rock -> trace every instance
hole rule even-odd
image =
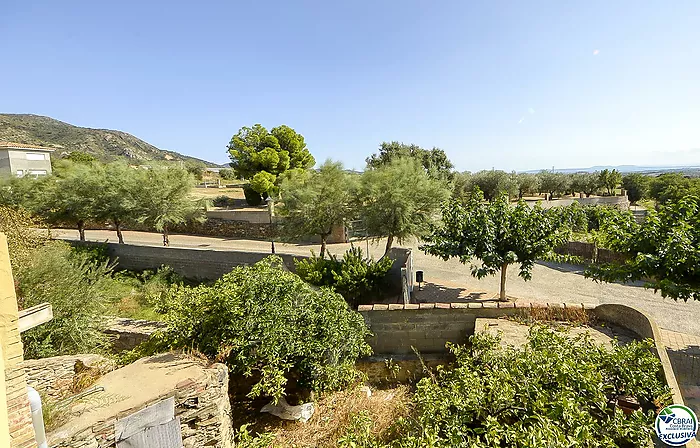
[[[287,403],[284,397],[281,397],[276,404],[273,401],[266,405],[261,410],[261,412],[266,412],[286,420],[294,420],[304,422],[308,421],[313,415],[315,411],[315,407],[314,403],[307,403],[296,406],[292,406]]]

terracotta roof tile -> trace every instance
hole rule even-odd
[[[27,144],[11,142],[4,141],[0,141],[0,148],[5,148],[28,149],[37,149],[49,151],[54,151],[53,148],[44,147],[36,145]]]

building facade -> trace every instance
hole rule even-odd
[[[51,174],[51,162],[50,155],[53,149],[32,145],[8,142],[0,142],[0,176],[13,176],[20,177],[29,176],[36,177]]]

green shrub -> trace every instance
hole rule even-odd
[[[253,206],[257,206],[261,204],[263,200],[261,194],[251,188],[249,184],[246,184],[243,189],[244,194],[247,204]]]
[[[25,308],[47,302],[53,306],[53,320],[22,333],[26,358],[34,358],[81,353],[93,353],[104,348],[107,342],[107,337],[103,332],[105,308],[111,297],[111,272],[114,266],[106,262],[100,263],[91,260],[88,252],[74,252],[67,243],[53,242],[34,251],[27,267],[18,271],[16,275],[19,295]]]
[[[220,195],[215,198],[212,202],[212,204],[216,207],[228,207],[233,205],[235,201],[231,198],[225,195]]]
[[[386,286],[386,275],[394,261],[386,257],[376,261],[364,257],[361,248],[353,247],[344,253],[342,260],[338,260],[336,256],[331,254],[329,258],[318,257],[314,255],[308,259],[295,261],[297,274],[304,280],[316,286],[329,286],[342,295],[353,306],[357,306],[362,300],[367,301],[376,297]]]
[[[670,403],[670,391],[661,380],[661,364],[650,351],[651,342],[634,342],[625,346],[614,344],[611,350],[595,345],[587,336],[569,339],[563,334],[543,327],[532,327],[527,345],[522,348],[500,348],[497,337],[481,333],[471,337],[472,347],[451,347],[457,361],[454,368],[439,368],[437,376],[424,378],[418,383],[415,400],[417,414],[414,426],[405,437],[401,446],[467,447],[520,447],[524,448],[576,446],[583,447],[629,447],[648,446],[656,409]],[[612,404],[618,396],[634,396],[643,408],[628,415]]]
[[[161,347],[194,349],[213,359],[227,363],[233,373],[251,377],[257,381],[249,393],[250,397],[269,396],[277,399],[284,395],[288,381],[293,378],[298,387],[318,391],[342,388],[359,377],[354,367],[355,359],[372,351],[364,338],[370,334],[361,315],[349,309],[342,297],[329,289],[316,289],[305,283],[296,275],[285,270],[279,257],[271,256],[251,266],[235,268],[211,286],[201,285],[196,287],[178,286],[171,288],[160,309],[166,316],[168,328],[155,338],[162,341]]]
[[[236,179],[235,172],[231,169],[225,168],[223,168],[219,170],[219,175],[222,180],[234,180]]]

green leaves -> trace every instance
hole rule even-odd
[[[285,269],[280,258],[272,256],[252,266],[236,268],[211,286],[173,287],[168,294],[160,311],[165,312],[168,328],[162,337],[168,346],[179,348],[194,348],[209,357],[227,363],[232,372],[255,378],[256,382],[250,393],[250,397],[269,396],[277,399],[285,394],[288,381],[293,377],[299,386],[315,390],[337,389],[343,387],[358,377],[353,364],[358,357],[369,354],[371,350],[365,340],[369,333],[361,315],[349,309],[343,297],[329,289],[315,289]]]
[[[386,274],[392,265],[393,261],[387,257],[383,258],[378,261],[364,258],[361,248],[353,247],[344,254],[342,260],[338,260],[336,256],[331,255],[329,259],[313,256],[308,259],[296,261],[296,272],[304,280],[316,286],[329,286],[342,295],[352,307],[357,307],[361,298],[370,299],[375,297],[381,292],[384,285]]]
[[[276,127],[269,131],[259,123],[251,127],[243,127],[231,140],[228,146],[232,166],[237,175],[250,179],[257,173],[263,171],[276,176],[291,168],[298,168],[307,169],[313,166],[316,162],[306,146],[303,136],[297,133],[291,128],[284,125]]]
[[[411,236],[421,236],[429,230],[429,226],[437,217],[440,205],[450,195],[445,182],[430,177],[416,160],[409,158],[397,158],[374,169],[369,169],[362,174],[356,197],[357,206],[360,217],[370,236],[395,238],[400,242]],[[387,250],[391,247],[388,243]]]
[[[551,209],[546,210],[537,205],[531,207],[522,202],[514,206],[510,204],[506,196],[502,196],[493,202],[485,203],[482,196],[477,190],[471,197],[465,206],[454,201],[444,204],[442,214],[442,224],[432,227],[432,233],[425,238],[426,243],[420,247],[427,253],[444,259],[457,258],[465,264],[475,258],[481,260],[480,265],[472,265],[472,275],[479,278],[495,274],[511,264],[520,264],[519,276],[526,280],[531,279],[531,271],[535,261],[550,254],[553,249],[566,241],[570,232],[570,224],[559,211]],[[502,283],[501,298],[505,300],[504,283]]]
[[[700,300],[700,199],[695,196],[687,196],[679,201],[660,207],[658,212],[650,211],[645,220],[641,225],[628,218],[607,219],[601,226],[601,230],[605,235],[608,243],[612,249],[629,254],[630,258],[622,262],[589,267],[584,275],[598,281],[630,281],[645,280],[645,286],[661,292],[661,296],[685,300]]]
[[[432,447],[539,447],[562,446],[592,447],[605,446],[645,446],[650,437],[656,401],[665,402],[669,399],[668,388],[659,380],[660,362],[649,350],[651,344],[647,342],[634,342],[625,346],[614,345],[610,351],[600,347],[584,336],[571,340],[561,333],[541,327],[534,327],[531,331],[528,344],[522,348],[500,348],[497,338],[484,334],[471,336],[472,348],[452,347],[457,360],[455,367],[440,369],[436,381],[426,377],[418,383],[415,399],[417,414],[414,432],[419,430],[434,440]],[[635,396],[644,408],[627,416],[607,403],[620,395]]]

